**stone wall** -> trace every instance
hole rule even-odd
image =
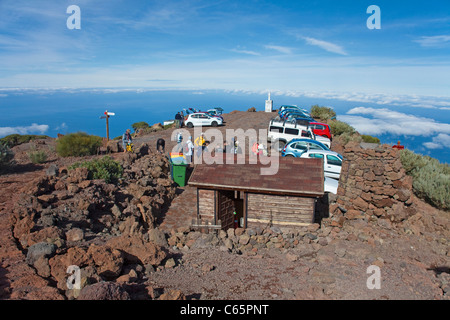
[[[344,162],[342,168],[336,202],[330,206],[330,213],[336,223],[340,218],[351,219],[376,217],[387,218],[393,222],[398,222],[402,221],[414,213],[412,206],[412,179],[406,174],[399,157],[399,151],[388,145],[381,145],[371,148],[362,148],[360,144],[355,142],[350,142],[343,149]]]

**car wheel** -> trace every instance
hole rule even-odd
[[[219,124],[215,121],[214,120],[211,124],[213,127],[217,127],[218,125]]]
[[[194,125],[190,122],[189,121],[186,125],[188,128],[192,128],[193,126]]]
[[[286,155],[285,157],[293,158],[295,157],[291,154]]]

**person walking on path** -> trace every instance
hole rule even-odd
[[[127,149],[127,145],[132,142],[131,132],[130,129],[127,129],[124,134],[123,133],[122,140],[123,152],[125,153]]]

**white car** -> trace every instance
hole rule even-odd
[[[333,151],[319,150],[309,150],[301,154],[300,158],[322,158],[324,165],[324,176],[335,179],[339,179],[341,171],[343,158],[341,155]]]
[[[211,116],[206,113],[202,113],[201,112],[197,113],[189,114],[189,115],[185,117],[184,123],[186,127],[191,128],[195,126],[211,126],[216,127],[223,124],[223,122],[220,118]]]
[[[320,142],[329,148],[331,147],[331,141],[327,137],[317,136],[314,134],[309,126],[309,122],[305,122],[287,121],[282,120],[272,119],[269,124],[268,129],[268,135],[267,139],[269,143],[275,144],[280,152],[286,144],[295,139],[302,138],[306,138],[314,140]]]
[[[337,194],[338,184],[339,184],[338,180],[333,179],[331,178],[325,177],[324,182],[324,192],[327,193]]]

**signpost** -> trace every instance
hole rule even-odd
[[[111,116],[115,116],[115,113],[111,112],[108,112],[107,109],[104,113],[104,116],[101,116],[100,119],[106,119],[106,127],[107,137],[107,141],[109,141],[109,117]]]

